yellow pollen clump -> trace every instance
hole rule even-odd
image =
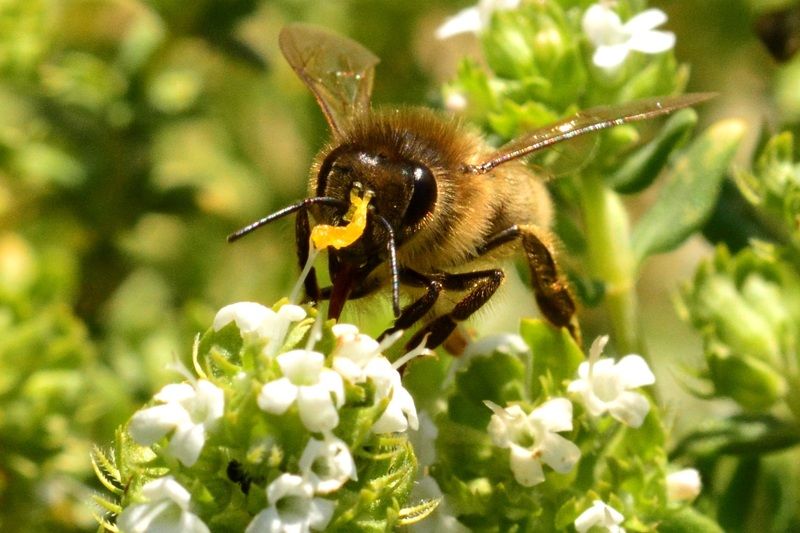
[[[372,197],[372,191],[367,191],[362,199],[355,190],[351,190],[350,197],[350,206],[344,220],[349,223],[344,226],[316,225],[311,232],[311,237],[314,247],[319,250],[329,247],[340,249],[351,245],[362,235],[366,227],[368,204]]]

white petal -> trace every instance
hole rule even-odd
[[[267,412],[275,414],[283,414],[296,399],[298,392],[298,387],[291,383],[288,378],[281,378],[265,384],[260,391],[257,401],[260,408]]]
[[[181,383],[177,384],[173,383],[164,386],[159,392],[154,395],[155,400],[166,403],[171,402],[176,402],[176,403],[193,400],[197,393],[194,387],[188,383]]]
[[[609,403],[609,412],[611,416],[630,427],[635,428],[640,427],[650,409],[650,405],[647,399],[641,394],[629,391],[625,391],[614,402]]]
[[[554,398],[544,403],[535,409],[529,416],[531,420],[542,425],[545,430],[555,432],[564,431],[568,431],[572,429],[572,405],[570,401],[565,398]]]
[[[624,30],[630,35],[646,32],[653,29],[667,21],[667,15],[662,11],[655,8],[650,8],[636,15],[627,21],[624,25]]]
[[[346,357],[334,357],[332,361],[332,368],[350,383],[358,383],[362,382],[366,379],[363,368],[354,361]]]
[[[702,487],[701,479],[698,471],[693,468],[687,468],[666,475],[667,496],[669,501],[690,501],[696,498],[701,491]]]
[[[520,336],[516,334],[504,333],[500,334],[486,336],[468,344],[464,352],[461,357],[472,357],[479,355],[491,354],[497,352],[511,354],[525,354],[529,352],[529,348]]]
[[[277,509],[273,507],[270,507],[258,513],[251,521],[246,528],[245,533],[281,533],[282,529],[282,525]]]
[[[345,398],[344,383],[341,375],[332,370],[326,368],[320,373],[318,385],[328,390],[333,396],[335,404],[337,408],[342,406]]]
[[[124,509],[117,519],[117,525],[121,533],[147,533],[153,527],[157,527],[164,528],[165,531],[172,531],[179,533],[178,524],[180,509],[163,500],[157,502],[132,505]]]
[[[338,323],[332,326],[332,332],[336,337],[340,337],[348,335],[358,335],[359,331],[358,327],[354,325],[345,323]]]
[[[196,387],[198,404],[196,409],[204,415],[201,421],[209,428],[216,421],[222,417],[224,413],[224,394],[223,390],[207,380],[198,380]]]
[[[634,34],[627,43],[629,49],[649,54],[655,54],[664,52],[673,48],[675,43],[675,36],[672,32],[654,31],[649,32]]]
[[[274,311],[260,304],[253,302],[238,302],[224,307],[217,312],[213,322],[213,326],[214,331],[218,331],[231,322],[234,321],[242,334],[255,333],[265,319],[272,315],[275,315]]]
[[[277,312],[278,316],[287,321],[293,322],[297,322],[303,320],[307,315],[305,309],[300,306],[292,304],[284,304]]]
[[[595,500],[592,506],[576,518],[574,525],[578,533],[584,533],[594,526],[601,526],[611,530],[621,531],[613,527],[624,521],[624,516],[617,511],[600,500]]]
[[[582,20],[582,26],[583,30],[590,42],[596,46],[619,43],[625,40],[625,36],[620,18],[614,11],[602,4],[594,4],[587,9]]]
[[[541,461],[560,473],[566,473],[572,470],[574,466],[580,458],[581,454],[580,450],[577,445],[565,438],[556,434],[552,433],[547,435],[543,442],[539,444],[539,449]]]
[[[278,363],[284,375],[288,378],[296,385],[311,385],[318,382],[319,376],[324,364],[325,357],[322,353],[306,350],[293,350],[277,356]]]
[[[322,441],[313,438],[309,440],[298,462],[298,467],[305,478],[309,480],[314,488],[315,493],[326,494],[337,490],[349,479],[357,479],[356,467],[351,453],[345,442],[333,436],[328,436]]]
[[[306,428],[312,432],[320,432],[332,430],[338,425],[339,417],[330,392],[327,388],[320,386],[300,386],[297,400],[300,418]]]
[[[535,456],[530,449],[515,445],[511,445],[510,467],[516,481],[524,486],[529,487],[543,482],[545,478],[540,461]]]
[[[137,443],[146,446],[153,444],[177,426],[181,424],[192,423],[189,414],[180,405],[170,404],[158,405],[138,411],[133,416],[128,426],[129,433]]]
[[[590,415],[593,417],[598,417],[609,410],[610,405],[601,399],[590,389],[587,389],[582,395],[582,402]]]
[[[616,363],[616,370],[619,375],[621,383],[624,388],[635,388],[648,385],[655,383],[655,377],[645,360],[640,355],[626,355]]]
[[[269,505],[274,506],[281,499],[287,496],[294,496],[302,498],[311,498],[313,494],[313,490],[310,484],[300,476],[286,473],[276,478],[267,488],[267,498]]]
[[[617,44],[613,45],[607,45],[599,46],[595,52],[592,60],[595,65],[601,68],[608,69],[613,69],[621,65],[625,60],[629,54],[629,50],[626,44]]]
[[[205,441],[205,435],[204,426],[199,425],[190,424],[178,427],[170,440],[168,451],[172,456],[176,458],[185,466],[191,466],[195,464],[200,454]]]
[[[328,524],[333,514],[335,507],[335,502],[320,498],[314,498],[311,503],[309,510],[308,521],[308,525],[315,530],[323,530]]]
[[[590,348],[589,353],[589,363],[593,363],[599,359],[603,351],[609,340],[609,335],[604,335],[602,336],[598,336],[593,342]],[[587,363],[582,363],[581,367],[582,366]]]
[[[171,476],[164,477],[155,479],[148,482],[142,487],[142,495],[151,501],[164,499],[168,499],[175,503],[182,509],[187,510],[191,497],[190,493]]]
[[[480,13],[477,7],[471,7],[458,12],[456,15],[449,19],[437,29],[435,34],[438,39],[445,39],[461,33],[477,33],[481,31],[483,27],[483,23],[481,19]]]

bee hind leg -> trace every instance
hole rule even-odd
[[[532,286],[537,304],[543,316],[556,327],[565,327],[576,342],[581,343],[580,329],[576,317],[576,304],[565,279],[561,276],[553,254],[540,236],[541,230],[533,226],[527,225],[514,225],[490,237],[479,251],[481,255],[513,240],[520,239],[530,269]]]

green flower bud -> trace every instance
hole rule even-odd
[[[708,376],[714,385],[716,394],[731,398],[744,408],[754,410],[762,410],[767,408],[777,401],[783,398],[787,390],[787,383],[783,376],[770,365],[755,357],[747,356],[733,356],[721,350],[712,352],[707,354]]]
[[[792,369],[787,366],[796,349],[796,327],[800,313],[800,281],[796,273],[778,260],[766,247],[747,249],[732,257],[725,248],[718,249],[714,257],[699,267],[692,285],[684,287],[682,297],[685,315],[704,336],[709,378],[713,384],[717,395],[731,397],[744,407],[750,409],[762,409],[783,398],[788,390],[786,379]]]

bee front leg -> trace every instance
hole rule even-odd
[[[541,231],[534,226],[526,225],[514,225],[490,237],[479,251],[479,255],[485,254],[501,245],[520,238],[531,273],[531,280],[536,301],[544,317],[556,327],[565,327],[577,342],[581,342],[580,329],[575,316],[576,312],[576,304],[565,280],[560,274],[557,264],[549,247],[545,244],[540,236]]]
[[[415,347],[428,335],[426,346],[430,348],[434,348],[445,342],[456,327],[458,322],[465,320],[487,302],[503,282],[505,275],[501,269],[494,269],[474,272],[453,274],[441,274],[440,278],[443,289],[461,292],[469,291],[467,295],[453,307],[449,313],[436,318],[427,324],[415,334],[407,344],[407,348]]]

